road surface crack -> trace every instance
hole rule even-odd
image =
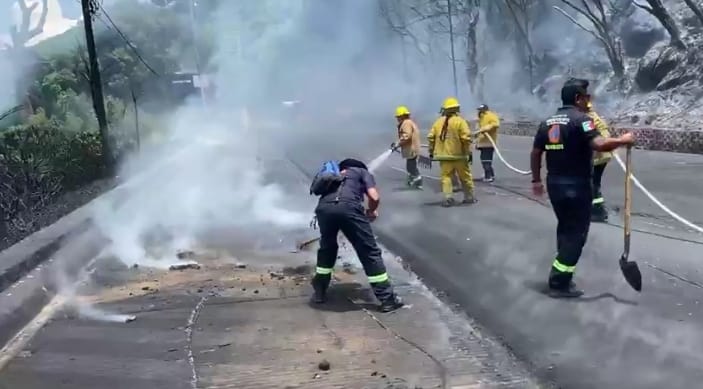
[[[439,376],[441,380],[441,388],[444,389],[448,388],[447,383],[447,376],[448,374],[446,366],[436,357],[424,348],[415,342],[405,337],[384,324],[380,319],[369,310],[362,306],[352,299],[348,298],[350,302],[358,307],[380,326],[382,328],[396,338],[406,343],[426,356],[436,364]]]
[[[186,343],[185,348],[187,355],[188,362],[191,368],[191,389],[197,389],[198,385],[198,376],[192,347],[193,333],[193,329],[200,315],[200,313],[207,299],[207,296],[203,296],[198,302],[192,310],[185,329],[186,339]]]
[[[695,281],[690,280],[681,276],[677,274],[664,269],[652,264],[648,264],[646,265],[655,270],[668,275],[683,282],[695,287],[699,288],[703,288],[703,285]]]

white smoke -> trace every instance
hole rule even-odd
[[[148,151],[148,160],[133,158],[125,171],[126,186],[98,206],[93,220],[112,243],[107,251],[129,265],[141,265],[167,267],[177,260],[177,251],[192,249],[202,235],[217,228],[236,228],[245,231],[256,226],[267,225],[281,230],[303,228],[309,223],[309,214],[303,210],[286,208],[284,191],[274,183],[264,181],[265,170],[257,162],[257,149],[253,146],[251,132],[238,117],[223,112],[216,106],[212,111],[195,108],[188,108],[176,113],[170,127],[170,139],[168,143]],[[158,240],[159,246],[149,246]]]

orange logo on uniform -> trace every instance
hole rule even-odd
[[[558,124],[553,124],[548,131],[548,137],[549,143],[555,144],[560,142],[561,138],[560,133],[560,125]]]

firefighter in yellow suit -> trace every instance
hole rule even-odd
[[[592,201],[591,222],[608,222],[608,215],[603,195],[601,191],[603,173],[608,163],[612,158],[612,152],[595,152],[593,163],[594,166],[592,180],[593,199]],[[606,138],[610,137],[609,129],[605,121],[594,111],[590,100],[587,104],[588,112],[588,116],[592,118],[596,128],[602,137]]]
[[[468,123],[460,114],[460,103],[455,97],[449,97],[444,102],[442,108],[442,116],[435,121],[428,136],[430,158],[440,162],[442,192],[445,196],[441,206],[448,207],[455,204],[452,188],[452,175],[457,172],[464,192],[463,204],[471,204],[475,203],[473,179],[469,162],[469,157],[471,153],[471,131]]]

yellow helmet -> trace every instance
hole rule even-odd
[[[405,115],[409,115],[410,113],[409,109],[405,106],[398,106],[395,111],[395,117],[400,117]]]
[[[456,98],[452,97],[448,97],[450,98],[445,99],[442,106],[442,109],[447,110],[445,109],[458,108],[460,107],[459,101]]]

